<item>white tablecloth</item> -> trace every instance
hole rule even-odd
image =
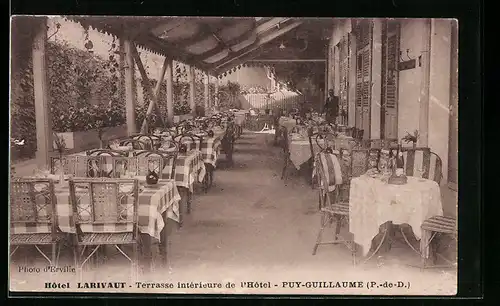
[[[436,215],[441,216],[443,213],[439,186],[435,181],[414,177],[408,177],[408,183],[404,185],[392,185],[366,175],[351,179],[350,192],[350,198],[349,227],[350,231],[354,236],[354,241],[363,247],[363,255],[366,256],[369,252],[372,240],[379,232],[379,226],[391,220],[394,224],[410,224],[417,239],[421,239],[421,225],[426,219]]]

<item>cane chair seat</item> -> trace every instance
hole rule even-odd
[[[319,201],[320,211],[322,215],[321,222],[321,226],[312,254],[315,255],[319,245],[334,244],[343,244],[350,250],[354,265],[356,262],[356,247],[354,242],[350,239],[343,237],[340,232],[342,224],[342,220],[348,220],[349,216],[349,206],[348,199],[345,195],[349,193],[351,159],[351,155],[345,158],[341,155],[349,153],[343,151],[332,153],[327,149],[319,153],[315,165],[315,171],[319,177]],[[323,242],[323,231],[334,222],[336,223],[334,237],[334,241]],[[335,187],[332,192],[332,184]],[[321,155],[324,155],[322,159]],[[334,163],[329,162],[334,161]]]
[[[10,195],[10,223],[11,231],[9,239],[11,245],[16,246],[11,253],[12,256],[21,245],[34,246],[41,255],[52,265],[57,265],[61,243],[66,236],[61,233],[57,223],[54,187],[53,181],[46,179],[39,179],[17,178],[11,182]],[[38,245],[52,245],[51,258],[50,258],[38,248]]]
[[[84,245],[87,244],[93,245],[100,244],[98,245],[113,244],[111,245],[118,244],[130,244],[135,242],[133,234],[134,233],[128,232],[124,233],[83,233],[80,237],[81,239],[80,244]]]
[[[62,233],[58,233],[53,236],[51,233],[32,233],[28,234],[11,234],[10,239],[10,244],[13,245],[40,244],[38,245],[49,245],[53,243],[63,241],[66,237],[66,235]]]
[[[137,179],[85,178],[69,180],[70,192],[70,199],[75,219],[76,233],[73,242],[77,274],[81,278],[84,264],[95,254],[102,245],[114,245],[132,264],[132,277],[136,279],[138,271],[138,245],[139,241],[138,218],[138,207],[139,187]],[[133,245],[133,253],[130,257],[120,248],[124,245]],[[89,255],[84,255],[85,248],[93,249]]]
[[[450,234],[457,234],[457,232],[456,219],[451,217],[441,216],[434,216],[424,221],[421,226],[422,230],[425,230],[435,232]]]

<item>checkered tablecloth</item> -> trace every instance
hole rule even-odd
[[[179,222],[179,202],[181,199],[173,180],[160,180],[155,187],[149,187],[141,184],[138,201],[138,217],[139,231],[158,239],[160,238],[160,233],[165,226],[162,215],[166,211],[167,217]],[[56,199],[56,214],[59,228],[62,232],[69,233],[75,233],[76,229],[74,221],[73,209],[70,203],[70,195],[68,183],[57,186],[55,190]],[[81,225],[82,232],[123,232],[132,230],[130,225],[109,224],[109,225],[89,225]],[[42,233],[51,233],[50,225],[21,224],[17,224],[11,228],[11,234]],[[81,204],[90,203],[86,193],[80,197]],[[38,215],[42,218],[50,213],[45,209],[40,209]],[[127,213],[131,213],[132,205],[130,209]]]
[[[204,161],[202,154],[202,152],[196,150],[192,150],[184,154],[179,154],[176,161],[175,178],[176,185],[179,187],[183,187],[188,188],[192,193],[195,181],[202,182],[206,173]],[[171,172],[171,163],[165,167],[163,171],[164,176],[167,172],[168,176]]]
[[[202,182],[206,172],[203,154],[201,151],[191,150],[183,154],[179,153],[176,160],[175,176],[174,178],[178,187],[182,187],[189,188],[192,192],[194,183],[198,180],[198,182]],[[172,164],[169,163],[163,167],[162,176],[163,179],[169,179],[172,171]],[[110,171],[112,168],[112,157],[108,156],[103,156],[105,162],[104,167],[104,171]],[[143,151],[141,150],[132,150],[128,152],[129,157],[133,157],[134,152]],[[74,153],[74,155],[86,156],[85,152]],[[136,158],[141,158],[141,156]]]

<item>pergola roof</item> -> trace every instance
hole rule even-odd
[[[256,57],[264,52],[263,46],[281,37],[286,34],[308,25],[322,23],[330,23],[332,19],[273,17],[133,17],[118,16],[114,17],[102,16],[69,16],[68,18],[99,31],[119,37],[125,36],[131,39],[140,47],[155,53],[180,61],[217,76],[240,64]],[[324,26],[325,30],[331,28]]]

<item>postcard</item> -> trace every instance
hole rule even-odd
[[[11,17],[10,186],[9,278],[11,292],[73,293],[223,294],[350,295],[453,295],[457,294],[458,91],[458,22],[454,19],[416,18],[179,17],[101,16],[17,16]]]

